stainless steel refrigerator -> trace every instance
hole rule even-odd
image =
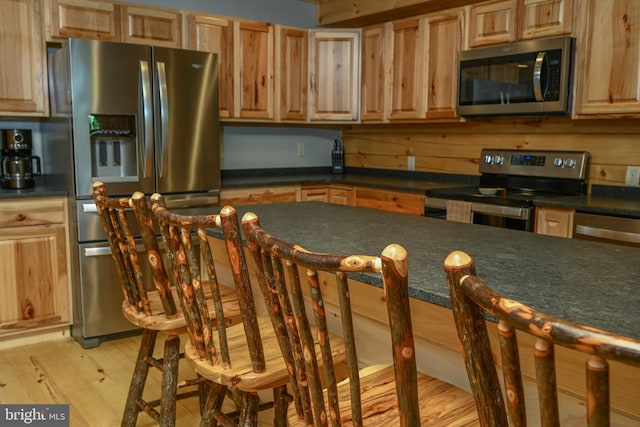
[[[169,207],[214,206],[219,204],[220,170],[220,133],[218,113],[218,63],[216,54],[195,51],[71,38],[59,49],[49,55],[52,118],[48,126],[43,154],[53,173],[66,174],[75,205],[73,238],[77,241],[72,278],[74,285],[74,323],[71,333],[87,347],[97,345],[103,337],[130,331],[133,327],[123,318],[120,309],[123,298],[118,285],[115,267],[98,217],[91,199],[91,186],[96,179],[105,182],[111,195],[130,196],[134,191],[159,192],[166,196]]]

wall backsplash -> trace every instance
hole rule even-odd
[[[446,124],[378,125],[362,125],[345,128],[343,132],[345,147],[345,166],[350,167],[407,170],[407,156],[415,156],[415,171],[426,172],[478,175],[479,151],[483,148],[582,150],[590,152],[589,184],[612,185],[624,185],[626,166],[640,166],[640,120],[635,119],[621,120],[573,120],[566,118],[541,118],[537,119],[499,119]]]

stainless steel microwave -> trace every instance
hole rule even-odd
[[[473,49],[461,52],[459,63],[458,112],[462,116],[553,115],[569,115],[571,107],[571,88],[574,38],[562,37],[528,40],[510,44]]]

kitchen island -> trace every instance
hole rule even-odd
[[[442,265],[449,251],[460,249],[470,254],[475,260],[479,276],[502,293],[549,314],[640,339],[640,294],[637,290],[640,259],[640,249],[553,237],[487,226],[456,223],[430,218],[315,202],[238,206],[239,215],[251,210],[258,215],[265,230],[283,239],[297,243],[310,250],[322,252],[379,254],[388,243],[402,244],[409,252],[409,281],[414,329],[419,355],[419,369],[463,387],[468,386],[450,307],[450,300]],[[352,289],[354,309],[358,314],[357,325],[370,332],[359,357],[364,364],[384,362],[388,354],[380,324],[386,322],[380,278],[376,275],[360,274],[352,277],[355,285]],[[619,389],[613,387],[612,403],[620,410],[635,417],[640,417],[637,405],[640,393],[636,386],[640,379],[640,374],[631,369],[616,373],[616,364],[612,373],[612,381],[626,380],[626,385]],[[558,363],[574,370],[558,376],[559,385],[570,394],[584,394],[581,380],[584,369],[582,358],[574,353],[557,349]],[[523,371],[533,372],[533,360],[523,360]],[[220,243],[221,233],[211,229],[212,244]],[[532,341],[523,336],[519,344],[524,347],[532,345]]]

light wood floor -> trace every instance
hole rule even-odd
[[[70,404],[70,427],[104,427],[119,426],[139,343],[140,336],[103,342],[97,348],[83,349],[73,338],[67,338],[0,350],[0,404]],[[179,400],[177,411],[177,426],[199,426],[198,398]],[[157,370],[151,369],[144,397],[153,397],[160,388],[160,376]],[[272,426],[273,411],[263,411],[260,416],[260,426]],[[138,427],[156,425],[150,417],[142,412],[138,418]],[[181,372],[186,379],[193,376],[185,363],[181,363]],[[157,343],[155,353],[162,354],[162,343]]]

